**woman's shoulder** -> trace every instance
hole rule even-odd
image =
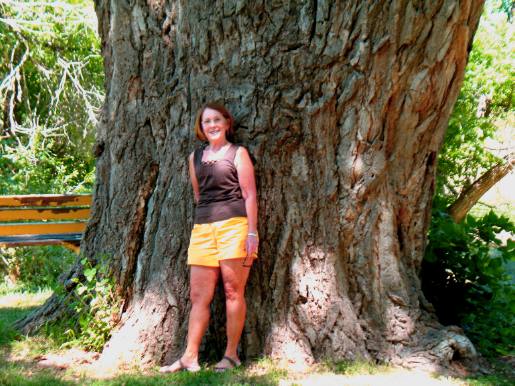
[[[245,151],[243,152],[248,152],[247,148],[243,145],[239,143],[232,143],[232,146],[235,148],[236,152],[240,152]]]
[[[235,156],[235,163],[239,164],[243,160],[250,160],[251,164],[255,164],[255,160],[253,156],[247,147],[243,145],[237,144],[238,148],[236,149]]]
[[[243,156],[247,154],[249,154],[248,150],[245,146],[241,144],[233,143],[235,157],[237,158]]]

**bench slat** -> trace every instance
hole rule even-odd
[[[4,237],[0,237],[0,247],[36,246],[41,245],[59,245],[67,247],[76,253],[79,253],[80,249],[79,247],[82,236],[82,233],[70,233],[66,234],[33,235],[10,236]]]
[[[50,194],[48,195],[20,195],[0,196],[0,207],[37,207],[41,206],[46,207],[50,207],[83,206],[89,206],[92,202],[92,194],[78,194],[62,195]]]
[[[64,207],[66,208],[44,209],[39,210],[33,209],[20,208],[12,209],[0,209],[0,221],[9,221],[32,220],[65,220],[84,219],[88,219],[91,212],[89,208],[72,208]]]
[[[50,223],[16,223],[0,224],[0,236],[22,235],[41,234],[75,233],[80,233],[84,231],[87,221],[78,221],[76,222]]]
[[[0,245],[3,244],[19,243],[28,242],[44,242],[49,241],[64,242],[62,241],[71,242],[80,242],[82,237],[82,233],[65,233],[63,234],[47,234],[43,235],[39,234],[31,235],[5,236],[0,237]]]
[[[0,196],[0,247],[32,246],[41,245],[62,245],[79,254],[81,237],[91,213],[92,194],[48,194],[46,195],[20,195]],[[69,220],[64,222],[58,222],[58,220]]]

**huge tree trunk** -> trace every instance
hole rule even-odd
[[[260,257],[252,271],[247,293],[248,317],[241,345],[244,357],[265,354],[300,363],[321,359],[373,358],[408,364],[426,363],[447,364],[458,350],[463,357],[471,353],[467,340],[437,324],[422,294],[418,274],[426,241],[437,154],[463,75],[468,53],[483,3],[476,0],[401,1],[164,1],[96,1],[105,60],[107,96],[98,131],[98,162],[93,214],[81,247],[87,257],[107,254],[126,300],[121,323],[105,350],[103,357],[126,361],[141,357],[144,363],[169,362],[184,349],[188,311],[188,273],[186,255],[194,205],[187,173],[187,155],[197,146],[192,129],[195,111],[207,100],[224,101],[237,118],[237,138],[255,157],[259,196]],[[205,341],[204,354],[219,353],[224,343],[222,298],[215,300],[212,324]]]

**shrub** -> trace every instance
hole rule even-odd
[[[515,232],[515,225],[507,218],[496,214],[492,211],[482,217],[477,218],[470,215],[460,224],[456,224],[442,208],[437,205],[434,211],[429,236],[429,241],[422,269],[422,282],[425,295],[434,304],[438,316],[443,324],[456,324],[461,325],[480,351],[487,356],[513,354],[515,338],[513,328],[515,321],[515,292],[511,277],[506,267],[515,260],[515,242],[509,239],[505,244],[496,236],[502,231]]]
[[[492,211],[485,213],[476,206],[462,223],[456,224],[445,211],[447,207],[482,174],[500,160],[507,152],[502,143],[507,142],[514,117],[513,66],[505,53],[513,44],[513,27],[506,15],[511,15],[507,7],[508,2],[487,0],[470,55],[462,88],[453,110],[438,161],[436,192],[428,245],[421,272],[424,294],[434,304],[441,323],[461,325],[480,351],[487,355],[502,355],[513,351],[513,334],[515,297],[512,279],[507,269],[514,261],[514,242],[510,239],[504,244],[497,236],[501,231],[514,232],[513,221]],[[508,208],[505,212],[513,219],[513,215]]]
[[[119,298],[116,294],[114,282],[108,273],[108,269],[104,257],[93,266],[85,257],[81,261],[83,268],[83,277],[80,281],[77,277],[74,279],[77,285],[71,298],[70,308],[73,312],[72,319],[67,322],[68,327],[65,332],[68,341],[64,346],[78,345],[86,349],[96,351],[101,351],[103,347],[110,337],[112,329],[118,321],[121,302]]]
[[[5,280],[16,286],[17,290],[26,290],[31,291],[42,288],[50,288],[55,289],[58,285],[58,278],[73,262],[75,258],[75,254],[63,247],[55,246],[47,246],[43,247],[26,247],[10,248],[4,251],[1,256],[0,267],[0,272]]]

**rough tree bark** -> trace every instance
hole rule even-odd
[[[126,302],[121,322],[102,355],[126,362],[137,358],[144,363],[169,362],[184,348],[188,310],[188,275],[185,260],[194,207],[187,172],[186,156],[197,146],[191,129],[196,110],[207,100],[223,100],[238,119],[237,140],[248,146],[256,161],[260,214],[260,257],[252,272],[248,289],[248,315],[242,343],[243,356],[250,357],[265,354],[303,364],[326,358],[338,359],[371,358],[412,366],[420,364],[447,365],[455,355],[470,356],[474,350],[465,337],[438,324],[422,294],[418,275],[426,240],[434,182],[436,156],[461,83],[468,54],[483,4],[482,0],[390,1],[171,1],[96,1],[105,62],[107,95],[97,135],[97,175],[92,216],[81,247],[88,258],[107,253]],[[223,346],[223,312],[214,312],[212,326],[205,340],[204,354]],[[26,332],[45,317],[35,317],[24,322]],[[220,297],[212,308],[223,311]]]
[[[515,153],[510,153],[504,157],[504,160],[498,163],[489,169],[460,194],[456,201],[449,206],[448,211],[450,215],[457,224],[462,221],[470,210],[479,200],[482,196],[511,171],[512,171],[515,163]]]

